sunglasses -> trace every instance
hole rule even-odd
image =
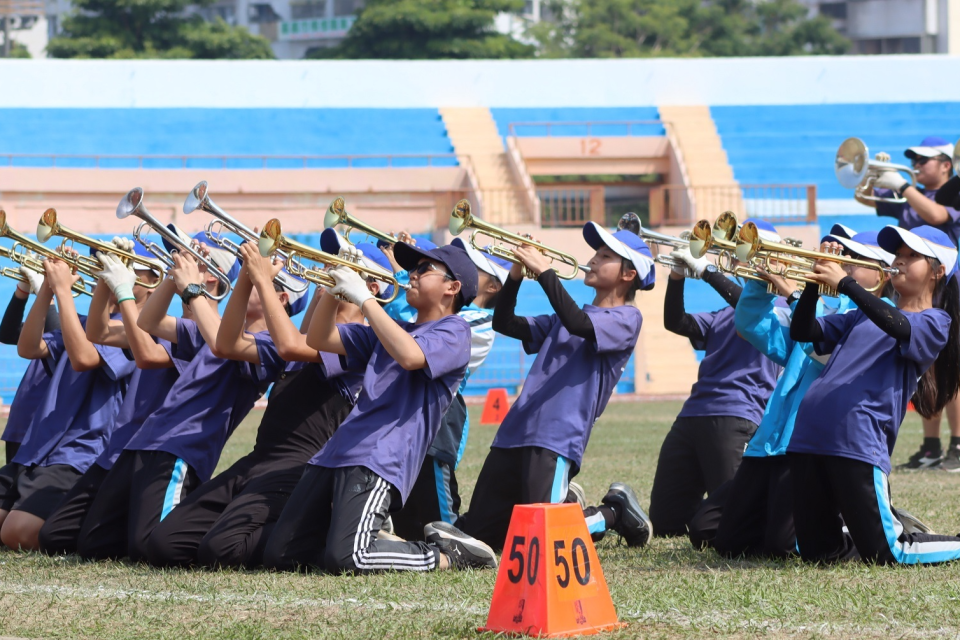
[[[428,274],[426,273],[434,272],[438,273],[449,279],[454,280],[455,278],[450,274],[432,262],[424,262],[417,265],[411,272],[421,276]]]

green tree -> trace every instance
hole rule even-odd
[[[209,24],[196,14],[190,15],[184,13],[188,6],[203,6],[211,4],[212,0],[74,0],[75,12],[64,19],[62,33],[48,42],[47,52],[53,58],[219,58],[270,59],[274,57],[268,41],[262,37],[253,35],[245,27],[232,27],[219,18]]]
[[[538,53],[542,57],[639,57],[666,56],[777,56],[811,54],[840,54],[847,50],[849,42],[833,28],[828,19],[823,17],[807,18],[807,8],[796,0],[714,0],[710,2],[699,0],[552,0],[547,9],[558,19],[532,26],[527,33],[539,43]]]
[[[524,5],[523,0],[369,0],[358,13],[357,18],[344,41],[338,47],[314,49],[307,57],[320,58],[380,59],[453,59],[476,58],[518,58],[531,57],[535,51],[534,46],[521,43],[510,36],[497,32],[494,28],[494,19],[497,13],[520,11]]]

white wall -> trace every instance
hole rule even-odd
[[[175,61],[0,60],[0,107],[284,107],[597,106],[640,106],[670,104],[740,105],[745,104],[801,104],[915,101],[960,101],[960,56],[906,55],[682,60],[678,59],[519,61]],[[897,89],[898,79],[911,78],[909,95]]]

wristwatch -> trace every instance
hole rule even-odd
[[[801,291],[795,290],[787,298],[787,302],[789,306],[800,300],[801,295]]]
[[[716,265],[712,264],[708,264],[704,269],[703,273],[705,274],[708,273],[712,274],[714,273],[718,273],[718,269]]]
[[[200,284],[192,283],[187,285],[180,296],[184,306],[188,306],[192,300],[202,295],[204,291]]]

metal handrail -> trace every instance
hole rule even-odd
[[[590,136],[594,126],[627,126],[627,136],[632,135],[632,128],[635,126],[644,126],[657,125],[664,126],[664,121],[658,119],[656,120],[614,121],[568,121],[546,122],[513,122],[509,124],[510,137],[517,137],[515,127],[530,127],[534,126],[541,127],[546,127],[547,131],[546,136],[551,137],[553,127],[558,127],[587,126],[587,131],[586,135]]]
[[[95,168],[101,168],[102,161],[136,160],[138,169],[144,169],[144,161],[153,160],[178,160],[181,168],[186,168],[190,160],[220,160],[221,168],[226,169],[229,161],[259,160],[261,168],[267,169],[269,161],[290,160],[298,161],[302,168],[307,168],[311,161],[347,161],[347,168],[353,168],[355,161],[387,159],[387,167],[393,167],[395,160],[410,159],[426,159],[428,168],[434,166],[434,162],[439,159],[457,159],[457,154],[372,154],[346,155],[271,155],[257,154],[217,155],[170,155],[158,154],[154,155],[116,154],[18,154],[0,153],[0,159],[6,159],[5,166],[12,167],[15,159],[49,159],[54,168],[58,168],[57,160],[92,160]]]

